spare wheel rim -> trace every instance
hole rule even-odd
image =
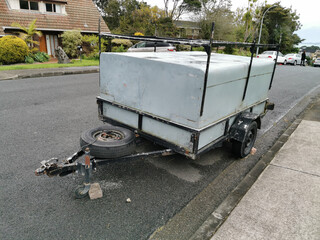
[[[112,142],[121,140],[125,138],[125,136],[121,131],[113,130],[102,130],[104,131],[99,131],[94,133],[93,135],[94,139],[99,140],[97,141],[108,142]]]

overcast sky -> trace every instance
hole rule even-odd
[[[308,44],[312,43],[316,43],[320,46],[320,14],[319,16],[320,8],[320,0],[267,0],[268,4],[272,4],[280,1],[282,6],[289,8],[290,7],[297,12],[300,16],[300,20],[302,27],[297,33],[301,38],[306,40],[302,43]],[[246,7],[248,2],[247,0],[231,0],[232,4],[232,10],[234,10],[238,7]],[[164,8],[163,0],[143,0],[152,6],[156,5],[161,8]],[[262,0],[257,0],[260,2],[265,2]]]

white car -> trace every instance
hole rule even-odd
[[[264,51],[264,52],[258,55],[257,58],[265,58],[275,61],[277,55],[277,51]],[[278,55],[277,63],[282,64],[284,64],[284,66],[287,62],[286,58],[284,56],[280,51]]]
[[[146,42],[142,41],[134,45],[128,49],[128,52],[154,52],[156,48],[156,52],[163,52],[172,51],[176,51],[176,49],[172,44],[160,42]]]
[[[317,58],[314,63],[313,66],[316,67],[320,67],[320,58]]]
[[[285,55],[286,61],[287,64],[291,64],[295,66],[296,65],[298,64],[299,66],[301,63],[301,56],[300,54],[296,54],[293,53]]]

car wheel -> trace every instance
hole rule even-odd
[[[287,63],[286,59],[283,64],[286,65]]]
[[[122,157],[134,153],[136,144],[135,141],[135,136],[133,132],[127,129],[120,127],[107,125],[87,130],[83,132],[80,138],[80,145],[84,150],[87,146],[90,150],[90,155],[99,158],[113,158]]]
[[[253,121],[249,126],[243,141],[241,142],[237,141],[233,141],[232,146],[232,150],[234,154],[238,157],[243,158],[250,154],[251,150],[253,147],[256,139],[257,133],[257,122],[255,121]]]
[[[297,61],[294,61],[293,65],[296,66],[297,65]]]

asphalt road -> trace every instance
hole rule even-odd
[[[97,117],[97,109],[95,98],[98,94],[98,74],[76,75],[6,81],[0,81],[0,144],[1,148],[0,161],[0,239],[146,239],[158,228],[165,224],[205,188],[215,180],[218,193],[199,210],[199,221],[206,219],[205,209],[216,207],[255,164],[263,152],[270,147],[291,120],[303,110],[309,100],[305,100],[304,104],[297,105],[304,97],[320,86],[320,69],[308,67],[279,66],[276,72],[273,87],[270,93],[270,100],[276,103],[276,109],[264,118],[262,130],[257,141],[258,154],[243,161],[236,161],[229,152],[227,147],[212,151],[205,155],[197,162],[190,161],[181,156],[141,160],[129,163],[108,165],[100,168],[94,175],[94,181],[100,183],[104,193],[103,198],[92,201],[88,199],[75,199],[73,194],[74,188],[84,180],[81,176],[71,175],[61,178],[35,177],[34,172],[41,160],[53,157],[63,158],[78,150],[80,133],[86,129],[101,125]],[[192,224],[193,219],[189,219],[190,224],[187,231],[182,229],[177,234],[182,239],[191,234],[199,224]],[[238,171],[228,172],[223,171],[233,163],[239,164]],[[131,198],[131,203],[126,203],[127,198]],[[197,220],[197,212],[193,216]]]

